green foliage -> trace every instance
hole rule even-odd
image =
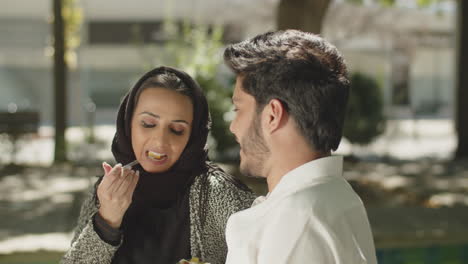
[[[395,4],[396,0],[379,0],[380,3],[384,6],[391,6]]]
[[[417,0],[417,2],[418,6],[423,7],[429,6],[430,5],[435,2],[437,2],[437,0]]]
[[[363,145],[368,144],[378,136],[384,132],[385,126],[385,119],[383,111],[383,106],[384,106],[382,94],[377,82],[372,78],[360,73],[354,73],[351,77],[351,90],[349,98],[347,112],[344,127],[344,136],[352,143]]]
[[[81,40],[80,35],[81,28],[83,21],[83,12],[82,8],[78,6],[77,0],[63,0],[62,14],[65,21],[65,26],[66,42],[67,48],[72,50],[77,48],[80,44]]]
[[[83,22],[83,11],[81,7],[79,7],[78,0],[63,0],[62,14],[65,24],[64,23],[65,45],[66,49],[65,54],[65,59],[67,63],[72,69],[76,68],[77,64],[77,59],[76,50],[79,46],[81,42],[81,29]]]
[[[222,153],[226,150],[231,148],[237,145],[233,135],[229,132],[229,123],[224,118],[225,113],[231,109],[231,95],[228,90],[221,86],[218,81],[212,78],[207,78],[200,76],[195,79],[203,87],[207,95],[212,121],[211,135],[214,139],[216,144],[215,149],[212,149],[210,153],[214,155],[218,159],[223,157]]]
[[[353,4],[363,4],[363,0],[346,0],[349,2]]]
[[[407,0],[410,1],[415,1],[419,7],[426,7],[436,2],[440,2],[442,0]],[[396,0],[374,0],[376,1],[383,6],[388,6],[386,7],[394,6],[396,2]],[[347,1],[354,4],[363,4],[364,2],[364,0],[345,0]]]

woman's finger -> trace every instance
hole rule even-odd
[[[102,164],[105,174],[107,174],[112,170],[112,166],[107,163],[108,162],[103,162]]]
[[[140,174],[137,170],[131,182],[128,186],[127,190],[125,191],[125,195],[129,195],[132,196],[135,189],[139,180]]]
[[[105,189],[108,190],[112,187],[116,180],[117,180],[122,167],[122,164],[119,163],[110,170],[109,173],[105,174],[102,181],[100,185]]]
[[[110,189],[109,187],[109,192],[114,193],[117,191],[124,181],[126,177],[130,172],[130,170],[126,168],[121,167],[119,172],[116,173],[116,178]]]
[[[115,185],[117,186],[113,189],[113,192],[119,195],[123,194],[125,189],[127,188],[127,186],[131,180],[132,174],[135,172],[130,169],[126,168],[123,168],[122,171],[120,178],[118,180]]]

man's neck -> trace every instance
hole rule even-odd
[[[296,155],[292,154],[291,156],[286,155],[278,159],[270,159],[270,166],[266,166],[271,169],[266,173],[267,176],[266,181],[267,179],[268,191],[271,193],[284,176],[289,172],[311,161],[324,157],[331,155],[329,154],[324,154],[315,152],[312,152],[301,155]]]

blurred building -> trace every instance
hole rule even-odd
[[[137,28],[140,43],[163,43],[166,39],[162,30],[163,20],[169,16],[179,22],[188,20],[194,23],[219,24],[224,26],[224,42],[237,41],[261,32],[274,29],[276,10],[279,0],[137,0],[133,1],[119,0],[76,0],[83,11],[83,21],[81,33],[81,44],[76,51],[76,57],[69,73],[69,112],[71,125],[81,125],[87,123],[87,111],[97,105],[97,123],[112,123],[115,118],[115,112],[120,98],[143,72],[143,54],[136,43],[135,32]],[[331,6],[324,25],[323,35],[335,44],[344,53],[352,71],[361,71],[374,76],[384,89],[387,113],[392,117],[412,117],[416,115],[433,117],[450,116],[453,102],[455,55],[454,57],[455,29],[454,14],[450,12],[434,13],[413,9],[394,9],[351,5],[340,2]],[[41,113],[42,124],[52,124],[53,100],[51,30],[52,0],[3,0],[0,14],[0,111],[5,111],[9,106],[20,110],[33,109]]]
[[[448,1],[436,6],[422,10],[416,7],[416,1],[398,1],[401,8],[384,8],[380,6],[358,6],[345,3],[340,3],[332,5],[327,15],[323,34],[340,49],[349,63],[351,72],[362,72],[374,77],[382,87],[385,98],[386,112],[390,118],[451,118],[453,114],[456,56],[455,58],[456,28],[455,13],[456,3]],[[413,6],[408,4],[412,2]]]
[[[81,125],[87,122],[87,111],[93,109],[93,103],[97,106],[97,123],[114,123],[116,109],[122,96],[144,71],[144,66],[140,44],[162,44],[166,39],[162,27],[164,21],[168,16],[177,23],[185,22],[223,25],[225,42],[238,41],[248,36],[274,28],[274,9],[275,1],[265,0],[252,2],[241,0],[138,0],[134,1],[118,0],[76,0],[82,9],[83,19],[81,31],[81,43],[76,52],[76,57],[70,65],[68,84],[69,120],[71,125]],[[6,111],[8,107],[20,110],[36,110],[40,112],[42,124],[51,124],[53,116],[52,38],[51,33],[51,20],[52,0],[25,0],[19,1],[7,0],[2,2],[0,13],[0,111]]]

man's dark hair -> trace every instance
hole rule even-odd
[[[344,120],[349,91],[349,83],[346,66],[342,57],[335,47],[317,35],[296,30],[287,30],[285,31],[269,32],[227,47],[224,53],[224,59],[226,63],[237,75],[242,77],[244,91],[253,96],[256,100],[257,112],[261,111],[270,100],[277,99],[282,102],[288,112],[298,124],[299,129],[315,150],[324,153],[337,149],[341,139]]]

